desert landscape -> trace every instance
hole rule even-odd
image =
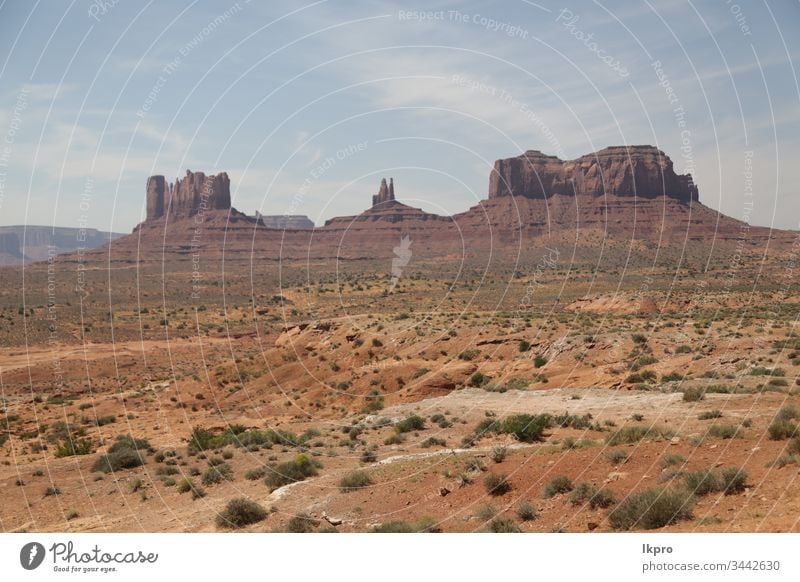
[[[0,267],[0,490],[3,496],[0,525],[5,532],[199,532],[235,530],[277,532],[800,532],[800,342],[795,284],[800,232],[752,226],[705,206],[703,192],[656,146],[611,146],[568,161],[532,149],[496,160],[484,200],[460,213],[439,216],[403,202],[403,181],[374,178],[375,194],[359,215],[334,218],[319,227],[301,216],[250,216],[232,207],[230,176],[190,171],[172,183],[162,176],[142,177],[147,217],[132,233],[95,248],[78,248],[43,260]]]

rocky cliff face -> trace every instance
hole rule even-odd
[[[675,173],[672,162],[666,154],[652,146],[614,146],[568,161],[533,150],[514,158],[497,160],[490,176],[489,199],[507,196],[519,196],[536,199],[548,198],[557,194],[573,196],[595,196],[612,195],[622,197],[654,198],[664,196],[685,202],[698,201],[698,191],[689,174],[681,175]]]
[[[181,218],[195,215],[206,210],[227,210],[231,208],[230,187],[230,180],[226,172],[207,176],[201,172],[192,172],[188,170],[186,176],[182,179],[176,179],[175,184],[167,184],[163,175],[151,176],[147,182],[147,221],[156,220],[165,216],[176,218]]]

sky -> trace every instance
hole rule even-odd
[[[4,1],[0,6],[0,224],[80,225],[126,233],[144,219],[146,177],[160,173],[171,181],[188,170],[230,174],[234,207],[249,214],[307,214],[317,225],[334,216],[357,214],[367,208],[382,176],[393,176],[398,200],[440,214],[463,212],[485,198],[492,162],[532,149],[570,159],[613,145],[655,144],[670,156],[678,173],[691,172],[706,205],[758,225],[800,229],[800,87],[798,83],[800,3],[795,0],[768,3],[701,0],[589,1],[406,2],[358,1],[277,2],[81,0],[45,2]]]

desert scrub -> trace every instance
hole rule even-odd
[[[504,474],[500,474],[488,473],[484,478],[484,486],[487,493],[493,496],[501,496],[511,490],[511,485],[508,480],[508,476]]]
[[[525,501],[518,506],[517,513],[518,517],[523,521],[531,521],[537,518],[537,514],[536,510],[530,502]]]
[[[698,415],[698,420],[708,420],[721,418],[723,416],[721,410],[716,410],[707,411],[703,412]]]
[[[425,428],[425,420],[418,415],[412,415],[398,422],[395,426],[395,431],[399,434],[407,433],[416,430],[421,430]]]
[[[364,488],[372,484],[372,480],[365,471],[357,470],[350,473],[341,479],[339,485],[341,491],[345,493],[358,490],[359,489]]]
[[[296,456],[294,460],[277,465],[269,465],[265,468],[267,475],[265,479],[266,485],[272,490],[295,482],[302,481],[307,478],[318,474],[318,469],[322,467],[321,463],[305,454],[301,453]]]
[[[286,533],[310,533],[318,526],[320,522],[312,517],[308,513],[302,512],[292,517],[287,524],[286,529]]]
[[[630,455],[625,451],[621,449],[615,449],[609,451],[606,455],[607,460],[613,465],[618,465],[623,463],[627,461]]]
[[[618,530],[645,529],[656,529],[682,520],[691,519],[694,502],[694,496],[688,491],[680,489],[651,489],[631,494],[609,512],[608,517],[611,527]]]
[[[492,448],[489,455],[492,461],[496,463],[502,463],[505,459],[507,455],[507,447],[499,445]]]
[[[662,469],[676,465],[682,465],[686,462],[686,458],[680,454],[666,454],[659,460],[659,465]]]
[[[543,498],[551,498],[558,494],[568,493],[573,490],[573,482],[566,476],[557,476],[550,480],[545,486],[543,492]]]
[[[710,426],[707,432],[710,436],[724,439],[741,438],[743,435],[743,431],[740,426],[732,425],[721,425],[715,424]]]
[[[151,449],[150,444],[145,439],[136,439],[127,435],[120,435],[106,453],[96,460],[92,467],[92,471],[99,471],[107,473],[121,470],[134,468],[143,465],[145,461],[143,456],[144,452]]]
[[[223,511],[217,515],[216,522],[217,527],[229,529],[238,529],[264,520],[267,516],[267,512],[261,505],[256,502],[246,498],[237,498],[229,501]]]
[[[202,476],[202,484],[206,486],[220,483],[224,480],[232,481],[234,478],[232,468],[228,464],[223,462],[223,463],[208,467]]]
[[[568,499],[571,505],[584,505],[588,504],[591,509],[600,508],[607,508],[614,504],[614,498],[612,493],[604,489],[599,489],[595,486],[587,482],[580,482],[570,493]]]
[[[674,436],[674,432],[669,429],[653,426],[633,425],[629,425],[609,434],[606,438],[606,444],[613,446],[625,444],[633,444],[645,439],[649,439],[670,438]]]
[[[490,533],[520,533],[520,528],[512,518],[500,516],[493,519],[487,526],[486,531]]]
[[[705,397],[705,392],[697,388],[688,388],[683,391],[682,401],[687,402],[695,402],[703,400]]]
[[[687,489],[697,496],[704,496],[713,493],[717,493],[721,492],[728,495],[744,492],[747,477],[747,473],[744,469],[730,468],[725,468],[720,471],[706,470],[689,473],[685,476],[685,485]]]

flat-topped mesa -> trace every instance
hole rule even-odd
[[[378,194],[372,197],[372,206],[374,207],[389,201],[394,201],[395,199],[393,183],[393,178],[391,178],[388,186],[385,178],[382,178]]]
[[[254,216],[264,227],[283,230],[290,229],[312,229],[316,226],[306,215],[264,215],[257,211]]]
[[[690,174],[681,175],[674,172],[672,160],[655,146],[614,146],[571,160],[564,161],[554,156],[548,156],[539,151],[531,150],[517,157],[497,160],[490,175],[489,198],[508,196],[520,196],[537,199],[547,198],[557,194],[573,196],[596,196],[611,195],[625,197],[657,198],[664,195],[687,203],[698,200],[698,191]]]
[[[175,184],[167,184],[164,176],[158,175],[150,177],[147,182],[147,220],[156,220],[165,216],[176,217],[189,217],[206,210],[231,210],[230,181],[226,172],[207,176],[202,172],[192,172],[188,169],[186,175],[183,179],[176,179]]]

